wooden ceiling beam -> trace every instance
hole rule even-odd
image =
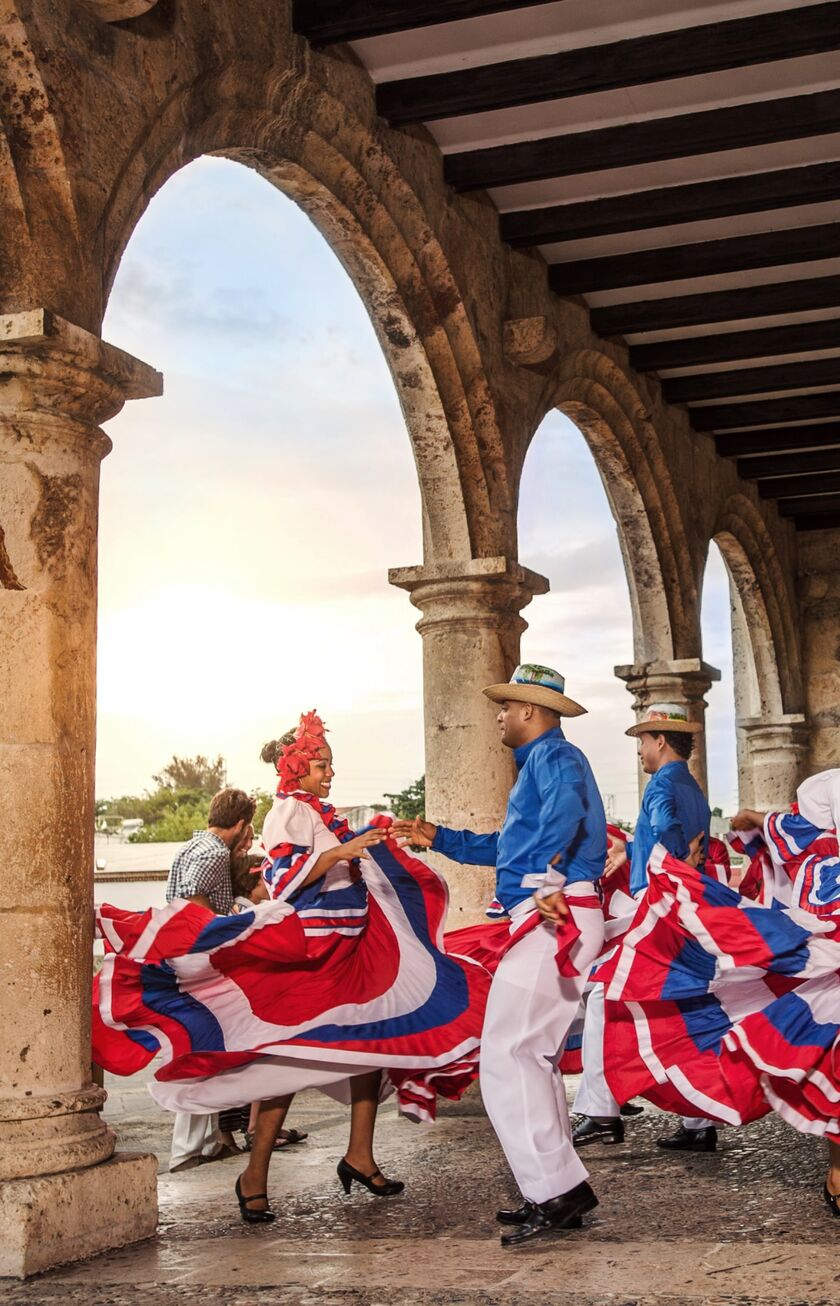
[[[738,474],[746,479],[764,480],[769,478],[791,476],[820,472],[840,472],[840,446],[832,449],[800,451],[795,453],[739,458],[737,464]]]
[[[778,266],[837,257],[840,253],[840,223],[834,223],[767,231],[748,235],[636,251],[631,253],[554,263],[549,266],[549,284],[560,295],[624,288],[647,283],[662,283],[696,277],[725,274],[754,268]]]
[[[403,0],[293,0],[292,29],[317,46],[371,37],[522,8],[524,0]],[[526,0],[528,7],[546,3],[551,0]]]
[[[615,195],[598,199],[503,213],[499,219],[502,238],[516,247],[528,247],[538,244],[569,241],[650,228],[655,229],[679,224],[830,201],[840,197],[840,162],[833,161],[806,166]]]
[[[719,434],[714,437],[718,453],[726,457],[747,457],[755,455],[773,455],[812,449],[822,449],[840,446],[840,423],[828,422],[814,425],[793,425]]]
[[[645,345],[630,346],[630,361],[640,372],[766,357],[776,354],[793,354],[840,347],[840,317],[824,320],[769,328],[711,334],[695,337],[661,341]]]
[[[830,385],[840,385],[840,356],[754,368],[742,368],[663,379],[662,384],[663,393],[670,402],[688,403],[700,400],[807,388]]]
[[[395,126],[609,91],[625,87],[701,75],[840,49],[840,15],[836,2],[822,4],[656,33],[618,41],[380,83],[376,90],[377,111]]]
[[[840,130],[840,90],[832,90],[762,102],[751,102],[723,108],[670,116],[446,155],[444,159],[445,180],[458,190],[484,189],[533,181],[744,148],[793,139],[814,137]]]
[[[824,494],[826,495],[802,496],[779,500],[777,505],[782,515],[787,516],[807,518],[811,520],[824,516],[840,514],[840,494]],[[812,530],[819,527],[811,526]],[[826,528],[823,524],[820,528]]]
[[[745,287],[737,289],[629,302],[593,309],[591,315],[593,329],[603,336],[623,335],[710,323],[719,323],[828,308],[840,308],[840,275]]]
[[[791,516],[795,527],[799,531],[805,531],[831,529],[840,529],[840,504],[835,510],[824,510],[818,514],[809,516],[804,514],[793,513],[784,515]],[[777,505],[781,508],[783,504]]]
[[[762,479],[757,482],[759,493],[762,498],[784,499],[813,496],[818,497],[831,493],[840,493],[840,468],[832,472],[815,475],[794,475],[769,479]]]
[[[728,428],[748,427],[788,422],[793,423],[831,417],[840,417],[840,390],[813,394],[797,395],[732,404],[713,405],[689,409],[690,420],[695,430],[705,432],[724,431]]]

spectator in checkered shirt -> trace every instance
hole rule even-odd
[[[257,801],[240,789],[226,788],[215,795],[210,804],[207,829],[196,833],[177,855],[170,871],[166,892],[167,902],[177,898],[190,900],[219,914],[231,914],[234,902],[231,879],[231,855],[234,850],[240,854],[247,853],[253,833],[252,821]],[[218,1115],[193,1115],[178,1112],[175,1118],[169,1169],[173,1172],[191,1168],[207,1161],[221,1159],[239,1152],[231,1133],[220,1133]]]

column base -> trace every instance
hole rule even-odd
[[[49,1175],[8,1181],[0,1187],[0,1276],[22,1279],[66,1262],[78,1260],[152,1236],[157,1229],[157,1160],[154,1155],[124,1153],[96,1166]]]

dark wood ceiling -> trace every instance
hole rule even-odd
[[[668,401],[687,406],[694,429],[714,435],[720,455],[738,459],[738,470],[802,530],[840,526],[840,3],[729,0],[730,15],[720,21],[721,5],[650,0],[545,0],[527,5],[458,0],[294,0],[294,29],[318,46],[349,40],[376,82],[377,108],[394,127],[423,123],[443,148],[446,179],[456,191],[487,190],[500,212],[501,234],[512,246],[540,250],[555,293],[585,297],[597,333],[627,340],[635,368],[659,375]]]

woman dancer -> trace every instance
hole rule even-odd
[[[266,1193],[269,1162],[291,1093],[315,1086],[351,1104],[351,1139],[337,1172],[346,1193],[356,1181],[376,1196],[394,1196],[404,1185],[379,1173],[371,1146],[378,1101],[395,1088],[404,1111],[429,1115],[435,1090],[457,1098],[474,1077],[489,976],[480,964],[445,953],[442,934],[448,899],[444,882],[429,866],[405,854],[388,834],[389,818],[377,817],[374,828],[356,836],[326,800],[334,771],[321,720],[310,712],[278,759],[279,788],[262,835],[268,852],[263,873],[272,900],[234,915],[219,918],[194,902],[175,901],[162,911],[128,913],[104,906],[97,911],[98,928],[112,949],[101,970],[94,1011],[96,1061],[116,1073],[131,1073],[160,1053],[162,1063],[150,1088],[157,1102],[170,1109],[212,1112],[247,1101],[261,1102],[248,1163],[236,1186],[242,1218],[251,1223],[273,1220]]]
[[[800,785],[796,812],[740,812],[733,824],[751,846],[759,835],[766,843],[771,865],[759,906],[656,848],[650,861],[650,887],[615,955],[595,972],[606,995],[605,1071],[613,1093],[640,1092],[664,1108],[682,1113],[693,1108],[730,1124],[746,1123],[774,1110],[800,1131],[826,1138],[830,1164],[822,1195],[833,1215],[840,1214],[840,861],[836,831],[840,814],[840,768],[814,776]]]

